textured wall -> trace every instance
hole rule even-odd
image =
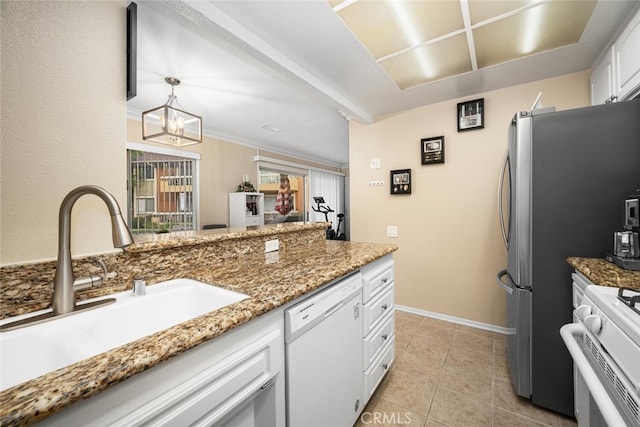
[[[92,184],[103,186],[114,195],[124,210],[126,198],[126,156],[125,38],[126,5],[124,1],[71,2],[67,1],[2,1],[1,36],[2,41],[1,90],[1,239],[0,265],[55,258],[57,251],[57,222],[60,203],[68,192],[79,185]],[[91,196],[80,199],[73,210],[72,250],[74,254],[85,254],[112,250],[108,210],[98,198]]]

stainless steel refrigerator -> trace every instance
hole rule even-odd
[[[516,114],[509,127],[507,152],[501,178],[499,201],[500,220],[507,251],[507,269],[498,273],[498,281],[507,293],[507,350],[509,370],[514,388],[519,395],[531,399],[533,404],[573,417],[573,376],[572,361],[559,335],[560,326],[572,322],[572,270],[565,260],[571,256],[603,258],[603,252],[612,250],[613,232],[622,228],[621,208],[623,198],[633,190],[640,187],[640,99],[618,103],[563,111],[540,109]]]

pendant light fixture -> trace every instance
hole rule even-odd
[[[178,101],[174,93],[174,88],[180,84],[180,80],[173,77],[166,77],[165,80],[171,87],[171,92],[166,103],[162,106],[146,111],[142,113],[142,123],[143,139],[179,147],[182,147],[195,144],[202,142],[202,118],[198,116],[185,111]]]

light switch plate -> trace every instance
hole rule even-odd
[[[265,252],[271,252],[278,251],[279,249],[279,240],[277,239],[273,239],[275,240],[270,240],[265,242]]]
[[[391,226],[387,226],[387,237],[398,237],[398,226],[393,226],[389,225]]]
[[[370,160],[370,169],[378,169],[381,167],[381,163],[380,158],[375,158]]]

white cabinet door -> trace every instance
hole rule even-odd
[[[40,422],[42,426],[84,426],[103,427],[216,425],[221,426],[255,425],[262,427],[285,427],[284,350],[283,329],[284,325],[282,309],[277,309],[169,359],[126,380],[120,382],[88,399],[82,400]]]
[[[616,82],[616,94],[619,100],[630,98],[636,95],[640,92],[640,11],[638,11],[635,16],[617,40],[613,46],[615,62]]]
[[[591,79],[591,105],[597,105],[611,102],[614,94],[614,89],[615,85],[613,80],[614,76],[613,69],[613,51],[611,48],[607,53],[592,70]]]

